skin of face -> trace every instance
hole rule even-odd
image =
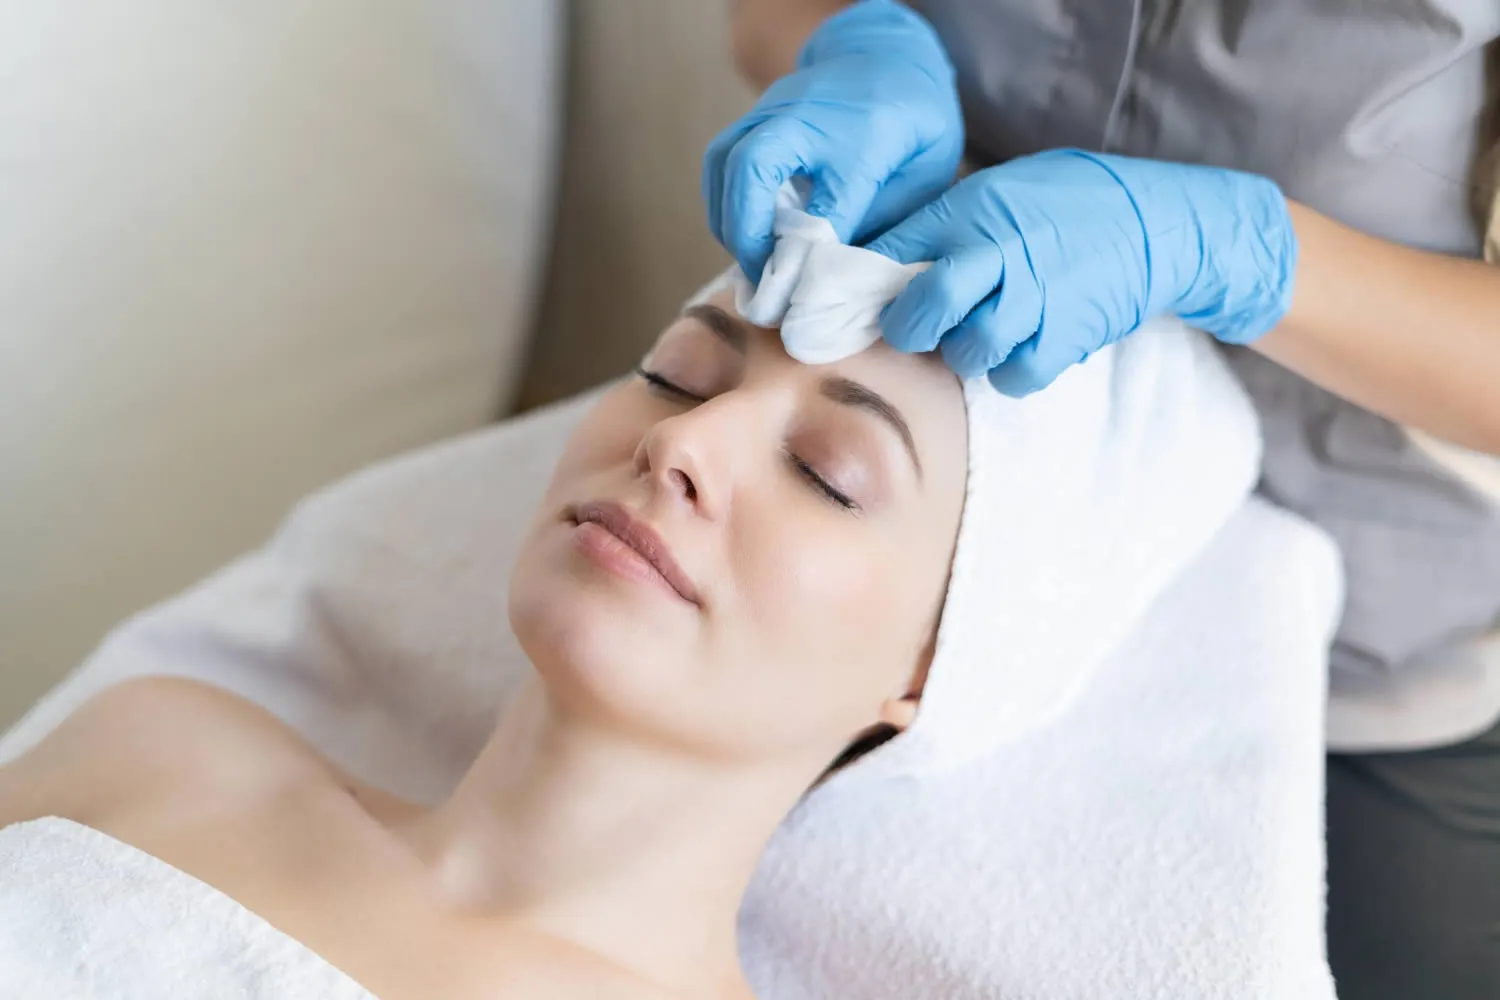
[[[850,740],[877,722],[908,723],[929,662],[963,503],[966,474],[966,423],[960,383],[934,355],[902,355],[882,343],[834,365],[804,366],[786,356],[775,333],[741,321],[727,293],[686,312],[664,331],[636,374],[607,392],[571,435],[525,543],[511,584],[510,617],[514,632],[541,677],[553,709],[630,738],[699,758],[741,763],[832,759]],[[673,587],[598,519],[620,513],[648,533],[647,547],[677,564],[681,586]],[[882,417],[873,396],[896,412],[910,439]]]

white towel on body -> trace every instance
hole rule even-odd
[[[54,1000],[189,1000],[376,1000],[372,994],[323,959],[213,887],[119,840],[69,820],[51,817],[0,828],[0,997]]]

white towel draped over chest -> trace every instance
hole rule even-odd
[[[373,995],[331,964],[213,887],[136,848],[77,822],[53,817],[0,828],[0,997],[105,1000],[190,998],[194,1000],[375,1000]]]

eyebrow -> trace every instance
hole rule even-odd
[[[747,352],[749,330],[745,321],[731,315],[720,307],[706,303],[691,305],[684,311],[684,315],[693,318],[704,325],[729,347],[742,355]]]
[[[839,376],[833,376],[824,380],[821,386],[821,392],[824,397],[839,404],[863,409],[884,421],[899,435],[920,479],[922,478],[922,465],[909,426],[899,410],[884,397],[861,383]]]
[[[922,466],[909,425],[897,407],[866,385],[841,376],[832,376],[821,382],[820,391],[824,397],[838,404],[862,409],[887,423],[900,437],[921,481]],[[710,303],[699,303],[686,308],[684,315],[699,321],[729,347],[742,354],[747,352],[750,327],[747,322]]]

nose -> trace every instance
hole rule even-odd
[[[634,456],[635,472],[650,482],[656,498],[689,507],[695,515],[710,520],[720,520],[727,512],[749,442],[754,436],[754,417],[751,408],[736,401],[732,391],[701,404],[690,410],[656,422],[643,436]]]

